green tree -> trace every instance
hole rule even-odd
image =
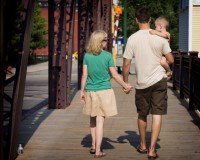
[[[16,63],[16,58],[18,57],[19,45],[20,38],[22,34],[22,30],[23,18],[21,12],[22,12],[24,8],[23,4],[19,2],[20,1],[15,2],[14,6],[10,7],[11,3],[11,1],[9,1],[3,5],[5,9],[4,12],[4,24],[3,22],[4,28],[4,35],[5,53],[6,51],[5,58],[5,67],[10,66],[8,65],[13,66],[15,67]],[[13,7],[15,8],[12,8]]]
[[[18,52],[19,43],[21,35],[22,35],[21,30],[22,32],[22,28],[23,18],[21,12],[24,8],[25,7],[21,4],[19,3],[18,2],[15,16],[14,29],[12,30],[11,43],[11,47],[9,48],[12,48],[12,52]]]
[[[11,34],[8,46],[8,64],[15,67],[16,63],[15,61],[18,55],[20,39],[21,36],[23,36],[22,33],[22,26],[24,22],[23,18],[21,13],[24,11],[24,6],[22,3],[18,3],[17,5],[16,12],[14,15],[14,23],[12,31],[11,29]],[[34,12],[33,26],[31,35],[30,52],[30,57],[36,48],[43,48],[47,46],[48,44],[47,37],[46,39],[47,31],[47,22],[45,18],[43,16],[41,12],[41,8],[36,4]],[[36,58],[30,58],[33,60]]]
[[[145,6],[149,8],[151,12],[151,16],[152,18],[151,23],[151,27],[155,29],[154,24],[155,19],[161,15],[162,15],[168,18],[170,23],[170,26],[168,30],[170,32],[171,36],[171,40],[170,45],[173,51],[178,49],[178,24],[179,4],[179,0],[170,0],[166,1],[160,0],[153,0],[155,1],[149,0],[127,0],[127,9],[126,7],[127,13],[127,35],[128,37],[132,34],[138,30],[138,26],[135,21],[135,11],[138,7]],[[121,28],[123,28],[123,21],[120,21],[119,26]],[[125,0],[120,0],[119,3],[119,5],[123,5],[123,1]],[[119,35],[123,36],[123,32],[119,32]],[[120,17],[123,18],[123,15]]]
[[[35,52],[33,51],[39,48],[45,48],[48,44],[48,42],[46,37],[47,33],[47,22],[43,15],[42,14],[40,6],[37,4],[36,3],[34,14],[33,22],[33,26],[31,36],[30,53]]]

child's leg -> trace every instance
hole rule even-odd
[[[172,72],[168,63],[167,62],[166,58],[163,56],[162,57],[160,61],[161,66],[166,70],[166,74],[169,80],[171,78],[172,74]]]

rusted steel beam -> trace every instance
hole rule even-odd
[[[111,22],[111,18],[112,4],[112,0],[95,0],[97,1],[93,1],[93,10],[93,19],[92,17],[93,25],[93,30],[101,29],[107,32],[108,36],[108,41],[107,50],[111,52],[112,52],[112,37]],[[91,4],[90,2],[89,4]],[[91,33],[91,30],[90,31]]]
[[[60,0],[56,1],[49,1],[49,101],[49,108],[63,108],[67,107],[70,103],[70,94],[71,76],[72,62],[73,44],[74,16],[76,1],[72,0]]]
[[[55,82],[56,76],[55,77],[56,70],[54,66],[53,68],[53,60],[55,47],[54,46],[54,13],[55,4],[54,1],[50,0],[48,0],[48,34],[48,52],[49,50],[48,59],[49,61],[48,66],[49,64],[48,75],[49,79],[48,80],[48,93],[49,109],[53,109],[55,108],[56,94]]]
[[[71,101],[70,96],[71,86],[71,82],[72,66],[72,55],[74,51],[74,39],[73,41],[74,35],[74,26],[75,14],[76,4],[76,0],[67,0],[67,4],[69,12],[67,13],[69,13],[67,17],[68,18],[67,25],[67,43],[66,42],[67,48],[67,63],[66,86],[66,100],[67,106],[70,105]]]
[[[58,28],[58,42],[56,48],[56,53],[55,51],[56,57],[56,64],[55,66],[58,70],[58,75],[56,83],[56,100],[55,107],[61,109],[66,108],[66,103],[67,105],[66,98],[66,59],[66,0],[61,0],[59,6],[57,5],[58,6],[57,9],[59,13]]]
[[[89,37],[93,30],[93,27],[92,16],[93,18],[92,13],[93,15],[92,10],[92,6],[93,8],[92,3],[93,5],[92,0],[88,0],[87,3],[87,10],[86,17],[87,15],[86,20],[87,18],[86,25],[86,43],[87,41],[89,38]]]
[[[78,62],[78,89],[80,89],[81,85],[82,70],[82,66],[85,49],[85,46],[89,37],[89,36],[94,30],[101,29],[105,30],[108,34],[108,43],[107,48],[111,53],[112,47],[112,42],[111,23],[111,14],[112,0],[92,0],[94,1],[88,0],[78,0],[79,14],[79,21],[78,19],[79,25],[79,47],[78,55],[79,53]]]
[[[11,65],[15,67],[12,63],[13,59],[17,60],[15,56],[17,55],[13,53],[12,44],[12,37],[13,31],[15,27],[15,15],[17,10],[17,6],[20,2],[20,0],[13,1],[11,0],[3,1],[3,4],[0,6],[3,8],[2,13],[1,15],[3,19],[1,24],[3,28],[3,33],[5,33],[0,35],[3,36],[3,43],[0,44],[4,46],[0,48],[2,48],[4,52],[2,54],[3,57],[1,65],[3,65],[3,72],[0,73],[2,73],[1,78],[3,78],[3,83],[0,84],[3,85],[3,89],[1,91],[3,92],[3,96],[4,100],[8,100],[9,104],[9,106],[4,106],[4,102],[2,106],[3,112],[1,118],[3,118],[3,129],[1,133],[3,134],[3,139],[2,143],[5,144],[0,146],[3,147],[3,159],[8,159],[10,152],[10,144],[11,130],[11,126],[12,120],[11,122],[12,117],[11,112],[12,114],[11,106],[13,101],[13,97],[9,96],[8,96],[4,93],[4,89],[7,84],[12,82],[15,81],[15,77],[17,76],[13,76],[13,78],[6,79],[6,77],[8,65]]]
[[[49,107],[50,109],[61,108],[65,108],[66,106],[66,13],[66,1],[64,0],[53,1],[49,0],[49,13],[48,11],[49,17]]]
[[[23,103],[24,92],[26,76],[27,66],[29,53],[30,47],[31,33],[32,29],[33,15],[35,3],[35,0],[29,0],[25,16],[25,19],[23,27],[23,33],[21,37],[19,47],[18,62],[16,70],[16,78],[14,84],[13,96],[13,101],[11,106],[10,131],[9,137],[10,141],[9,146],[9,155],[8,160],[13,160],[16,158],[17,154],[17,148],[19,144],[19,132],[21,120],[21,115]]]
[[[102,29],[101,19],[102,9],[102,0],[98,0],[97,6],[97,10],[95,11],[97,11],[97,15],[96,20],[97,18],[97,29]]]
[[[80,89],[81,85],[82,70],[83,60],[85,50],[86,38],[87,32],[86,34],[87,28],[86,29],[88,17],[87,12],[88,8],[87,4],[88,6],[87,0],[78,0],[78,28],[79,26],[78,31],[78,37],[79,41],[78,46],[78,89]]]
[[[101,28],[106,31],[108,35],[108,39],[107,50],[111,52],[112,52],[112,35],[111,20],[112,4],[112,0],[102,0],[102,12],[101,23],[102,27]]]
[[[0,110],[0,142],[3,143],[3,97],[4,85],[3,87],[4,81],[4,75],[3,77],[4,69],[4,59],[3,52],[4,54],[3,35],[4,35],[3,28],[3,0],[0,0],[0,75],[1,73],[0,80],[0,107],[1,105]],[[1,145],[0,148],[0,159],[3,160],[4,158],[3,145]]]
[[[12,65],[12,67],[15,67],[15,62],[18,54],[13,52],[13,47],[12,42],[13,32],[15,28],[15,23],[17,10],[18,6],[21,2],[20,0],[14,0],[16,1],[8,0],[4,0],[4,5],[3,3],[4,9],[4,19],[3,23],[4,27],[4,32],[6,35],[5,37],[5,34],[3,38],[4,42],[4,51],[5,49],[4,58],[4,69],[8,69],[6,68],[10,65]],[[5,73],[4,75],[4,79],[6,77]]]
[[[92,31],[99,29],[98,28],[98,23],[97,25],[98,20],[97,17],[101,14],[97,11],[99,11],[98,8],[98,0],[93,0],[92,3],[92,16],[93,14],[92,18],[93,26],[93,30]]]

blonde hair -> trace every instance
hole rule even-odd
[[[158,17],[155,21],[155,23],[157,23],[163,26],[163,27],[168,28],[169,26],[169,22],[167,18],[163,16]]]
[[[107,33],[103,30],[97,30],[93,32],[90,37],[88,43],[86,47],[86,52],[92,54],[98,54],[102,51],[103,47],[102,43],[106,38],[107,40]]]

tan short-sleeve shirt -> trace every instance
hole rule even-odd
[[[150,28],[145,30],[140,30],[133,34],[129,37],[127,42],[125,51],[123,57],[127,59],[132,59],[133,57],[135,58],[135,62],[136,78],[136,82],[135,87],[138,89],[143,89],[148,87],[154,84],[160,80],[165,76],[165,70],[160,64],[160,60],[162,56],[167,54],[171,52],[171,48],[170,47],[167,39],[160,37],[156,35],[151,35],[149,32]]]

